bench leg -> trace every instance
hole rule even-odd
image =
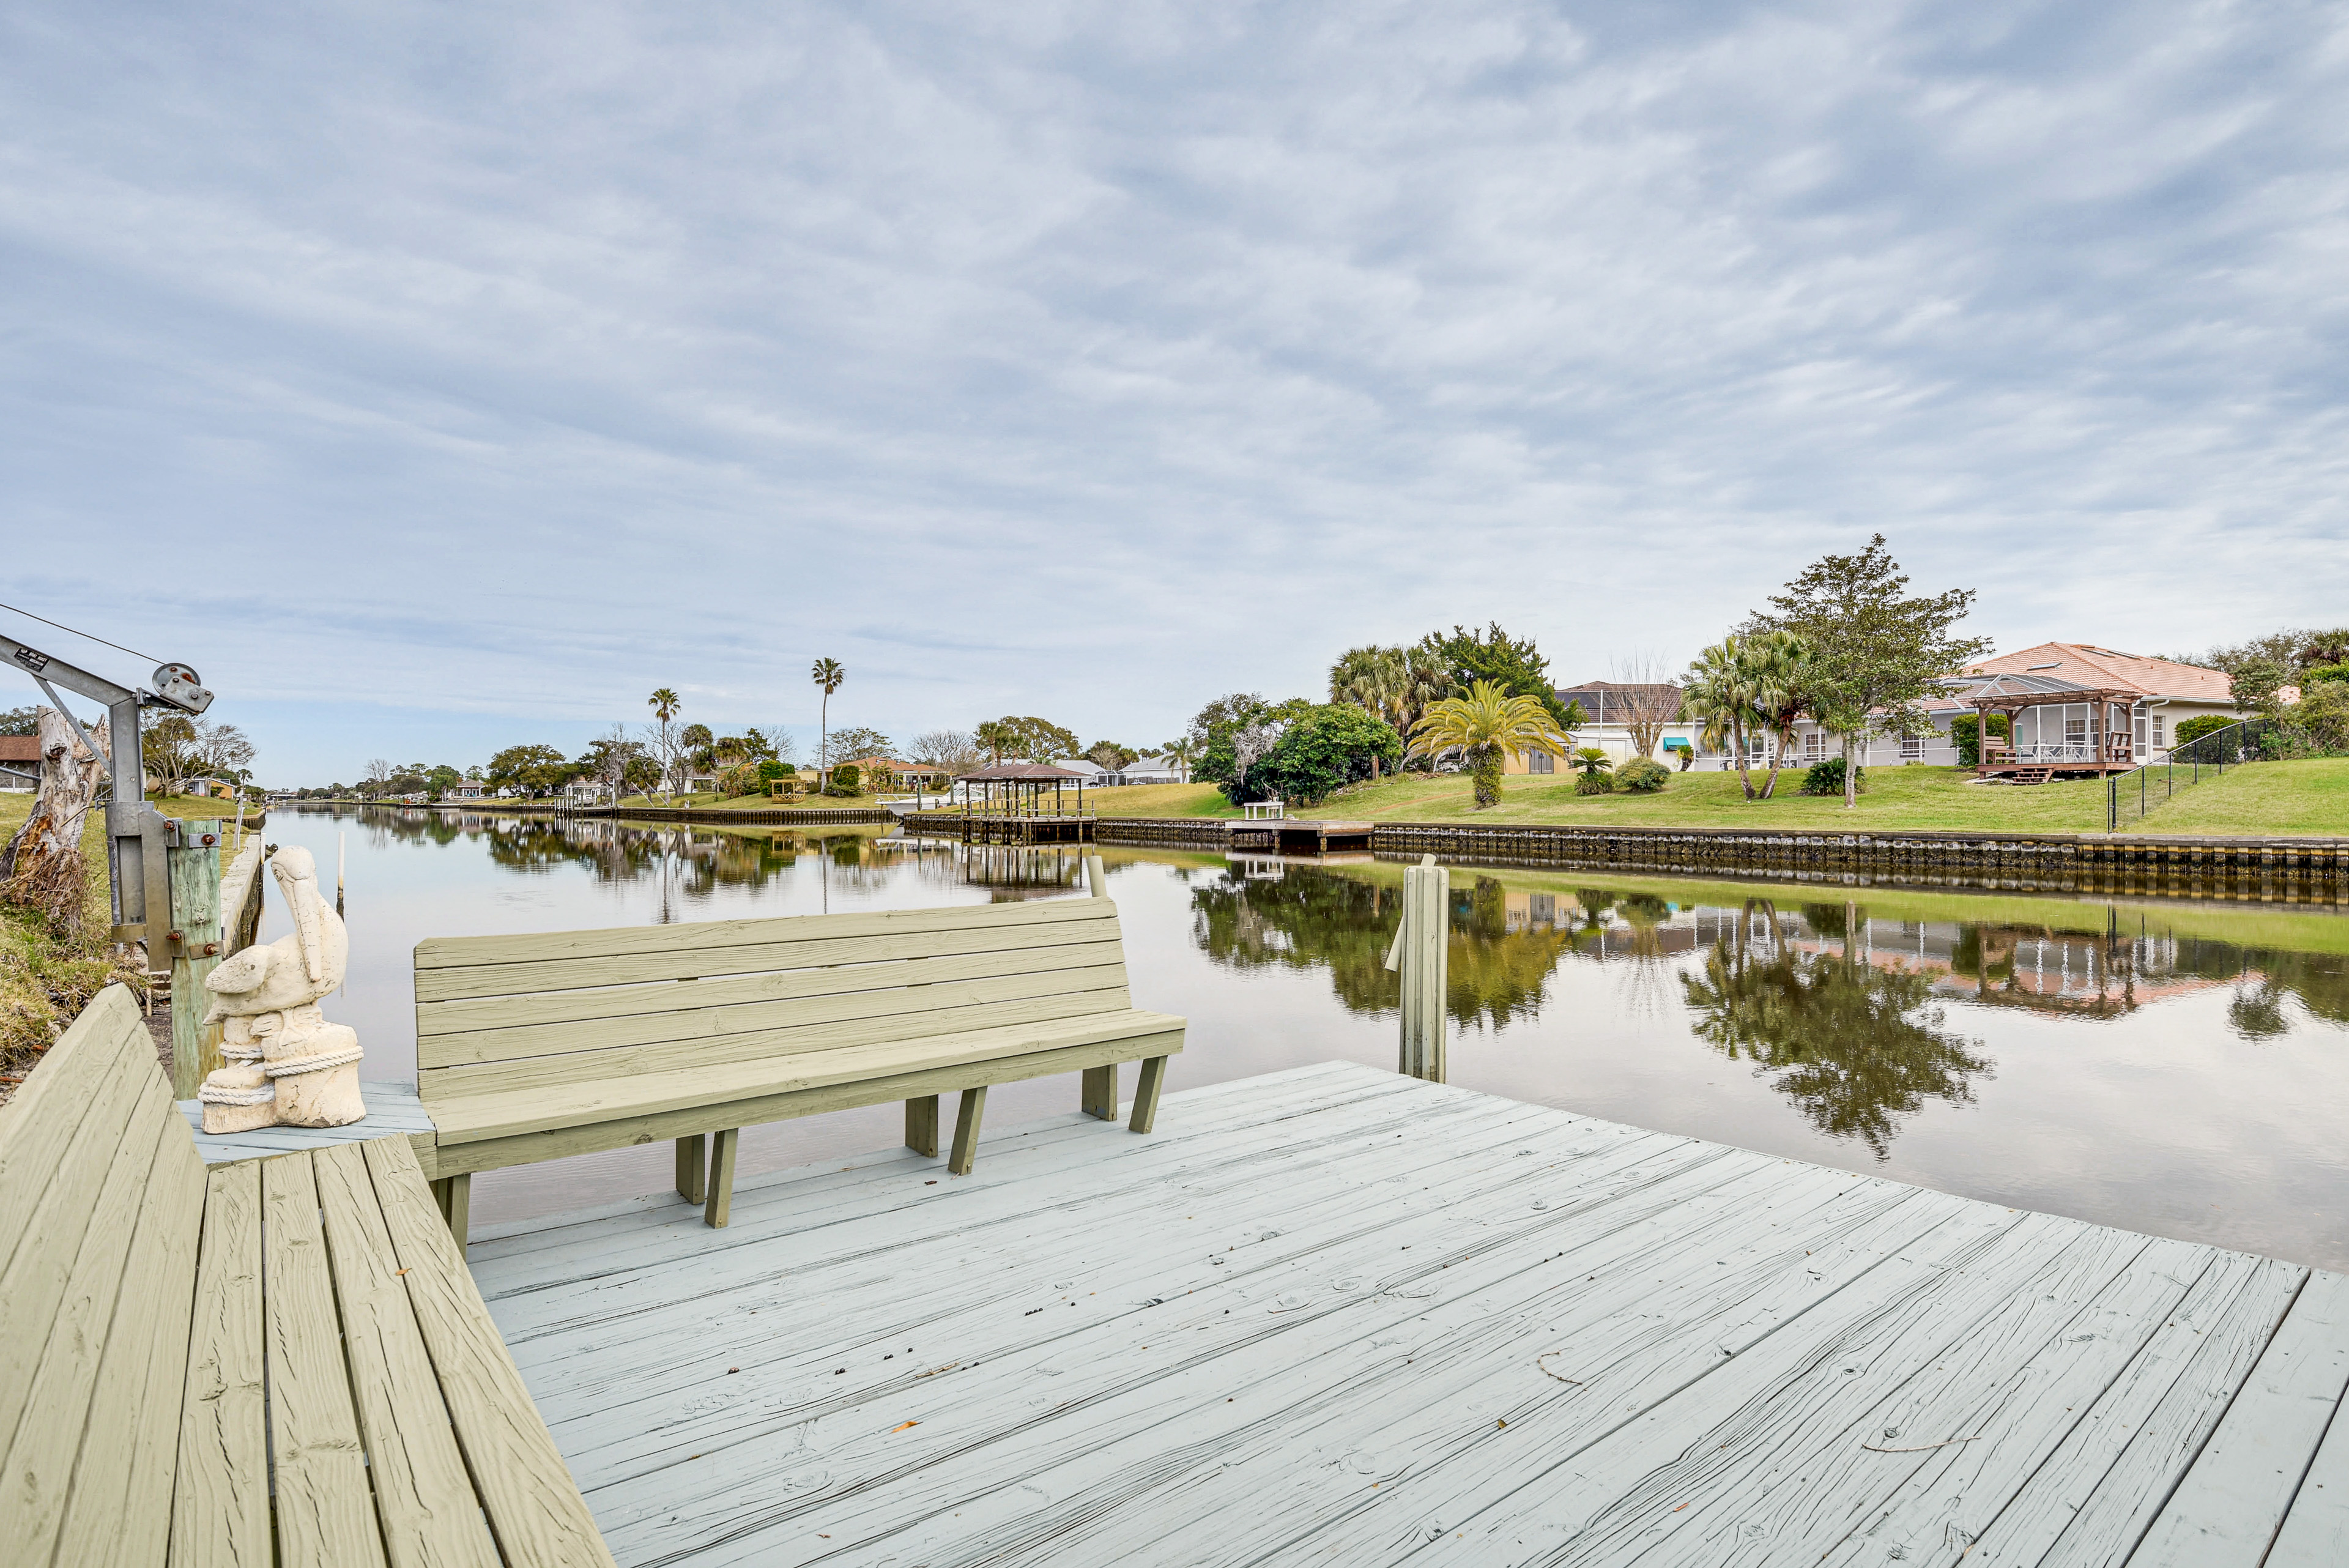
[[[676,1189],[688,1203],[699,1204],[705,1200],[708,1163],[707,1139],[704,1135],[694,1135],[675,1140]]]
[[[948,1168],[951,1174],[957,1176],[968,1175],[974,1167],[979,1127],[988,1089],[985,1085],[960,1091],[957,1122]]]
[[[926,1158],[936,1158],[939,1150],[939,1096],[933,1095],[905,1101],[905,1141],[907,1147]]]
[[[1149,1133],[1154,1127],[1155,1113],[1168,1058],[1162,1056],[1143,1061],[1129,1125],[1132,1132]]]
[[[439,1179],[431,1184],[435,1199],[448,1225],[460,1259],[465,1254],[470,1229],[470,1193],[471,1173],[466,1173]]]
[[[705,1223],[713,1228],[724,1228],[729,1220],[739,1138],[739,1129],[726,1129],[710,1135],[712,1144],[705,1211]]]
[[[1111,1064],[1086,1069],[1082,1071],[1081,1106],[1084,1113],[1101,1119],[1114,1120],[1118,1115],[1117,1064]]]

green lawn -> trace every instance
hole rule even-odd
[[[1874,831],[1948,829],[2054,833],[2103,832],[2106,794],[2100,782],[2021,787],[1973,784],[1971,772],[1951,768],[1888,767],[1871,771],[1857,808],[1847,812],[1840,799],[1799,796],[1800,771],[1781,774],[1774,799],[1746,803],[1734,772],[1673,773],[1662,792],[1578,797],[1572,783],[1551,776],[1506,777],[1501,804],[1485,812],[1474,809],[1471,780],[1466,774],[1417,775],[1355,786],[1298,815],[1330,819],[1425,822],[1462,819],[1541,824],[1616,824],[1646,826],[1763,827]],[[1237,816],[1212,785],[1168,785],[1112,789],[1088,800],[1106,816]]]
[[[105,941],[110,919],[102,814],[94,811],[85,822],[82,846],[87,879],[84,910],[86,931],[78,938],[62,936],[36,916],[0,902],[0,1103],[4,1103],[22,1075],[86,1002],[106,984],[119,978],[143,988],[143,973],[136,963],[119,962],[107,954]],[[0,844],[12,837],[31,812],[33,792],[0,791]]]
[[[2159,834],[2286,835],[2336,836],[2349,834],[2349,758],[2256,763],[2230,769],[2214,778],[2206,772],[2203,781],[2149,811],[2137,830]]]

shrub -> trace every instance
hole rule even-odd
[[[718,781],[720,791],[730,798],[750,794],[760,790],[764,783],[756,763],[743,763],[726,769],[719,776]]]
[[[1636,793],[1654,793],[1662,789],[1670,777],[1670,771],[1661,764],[1649,758],[1639,758],[1626,764],[1616,773],[1615,777],[1626,791]]]
[[[2183,746],[2229,727],[2239,722],[2220,714],[2207,714],[2186,720],[2178,724],[2174,731],[2174,745]]]
[[[1979,715],[1968,714],[1952,718],[1950,733],[1956,746],[1960,766],[1976,766],[1980,760],[1979,732],[1981,721]],[[2012,736],[2009,715],[1994,713],[1990,716],[1992,735],[2006,740]]]
[[[842,764],[832,769],[827,794],[854,795],[861,793],[862,774],[856,764]]]
[[[1576,794],[1579,796],[1597,795],[1612,793],[1615,787],[1615,779],[1606,772],[1585,773],[1576,783]]]
[[[1237,762],[1228,729],[1212,740],[1199,776],[1216,778],[1234,805],[1272,796],[1302,805],[1313,805],[1347,784],[1370,777],[1374,760],[1392,767],[1401,761],[1402,740],[1391,725],[1350,703],[1313,704],[1299,702],[1281,705],[1286,724],[1271,749],[1247,773],[1244,788],[1230,782]]]
[[[2304,696],[2316,682],[2349,682],[2349,661],[2310,666],[2301,672],[2299,681]]]
[[[1837,757],[1812,764],[1806,771],[1799,793],[1806,795],[1821,796],[1841,796],[1845,786],[1845,759]],[[1856,770],[1855,793],[1866,793],[1865,766]]]
[[[795,764],[769,759],[756,763],[760,778],[770,783],[779,779],[787,779],[795,777],[797,770]]]

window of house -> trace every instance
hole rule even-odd
[[[1900,755],[1903,763],[1923,763],[1927,742],[1924,738],[1903,738],[1900,742]]]
[[[2075,718],[2067,716],[2064,722],[2065,744],[2082,747],[2089,742],[2089,722],[2085,717]]]
[[[2166,716],[2158,714],[2151,717],[2151,742],[2154,747],[2160,748],[2167,746],[2166,732]]]
[[[1806,761],[1815,762],[1824,759],[1826,754],[1826,735],[1820,732],[1814,731],[1805,734],[1803,754]]]
[[[1528,770],[1530,774],[1554,774],[1556,758],[1550,753],[1537,750],[1528,755]]]

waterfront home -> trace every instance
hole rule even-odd
[[[926,790],[941,790],[949,787],[954,775],[951,768],[943,764],[923,762],[911,762],[885,756],[875,755],[853,760],[847,765],[858,768],[860,779],[866,789],[901,787]]]
[[[41,763],[41,754],[37,735],[8,735],[0,737],[0,769],[12,770],[0,773],[0,790],[30,791],[36,788]]]
[[[1168,784],[1186,782],[1185,769],[1170,757],[1162,754],[1139,758],[1118,770],[1117,781],[1128,784]]]
[[[2129,711],[2125,730],[2134,761],[2160,760],[2172,746],[2178,723],[2211,713],[2236,720],[2230,679],[2224,671],[2168,659],[2126,653],[2094,645],[2049,642],[1967,666],[1965,676],[2028,676],[2062,684],[2051,689],[2049,701],[2029,705],[2029,711],[2017,714],[2014,742],[2019,754],[2029,749],[2075,748],[2085,743],[2091,698],[2083,694],[2053,701],[2064,692],[2108,692]],[[2081,761],[2067,751],[2062,760]]]

